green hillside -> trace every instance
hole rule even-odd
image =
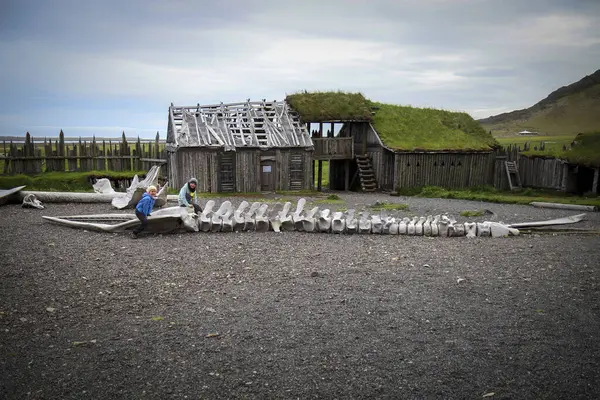
[[[586,77],[577,82],[554,91],[546,98],[528,109],[518,110],[479,120],[483,127],[497,137],[518,135],[520,131],[526,130],[546,136],[558,135],[574,137],[578,133],[596,131],[600,129],[600,69],[593,74]]]

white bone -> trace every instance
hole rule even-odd
[[[449,223],[450,222],[446,219],[442,218],[438,224],[438,226],[439,236],[444,237],[448,237]]]
[[[374,234],[381,234],[383,229],[383,223],[381,217],[378,215],[373,214],[371,217],[371,232]]]
[[[267,216],[264,214],[266,213],[268,208],[268,204],[262,204],[258,210],[257,210],[255,219],[256,223],[255,230],[258,232],[266,232],[269,230],[270,226],[269,220]]]
[[[406,235],[408,231],[407,231],[410,220],[408,217],[404,217],[399,224],[399,231],[398,233],[402,235]]]
[[[483,223],[478,222],[477,225],[477,236],[483,237],[487,237],[491,236],[491,229],[490,224],[486,222],[481,222]]]
[[[519,230],[515,228],[511,228],[503,224],[496,222],[484,221],[484,223],[488,223],[490,225],[491,235],[493,237],[507,237],[511,235],[516,236],[520,234]]]
[[[321,232],[329,232],[331,228],[331,220],[330,211],[329,209],[325,209],[320,212],[320,215],[317,222],[318,224],[318,230]]]
[[[468,238],[472,238],[476,237],[477,227],[477,225],[474,221],[473,223],[465,222],[464,224],[464,228],[466,233],[466,237]]]
[[[299,231],[303,231],[304,230],[302,221],[304,217],[304,211],[303,209],[305,205],[306,201],[303,197],[298,200],[296,211],[293,213],[292,217],[293,225],[294,223],[294,228]]]
[[[350,234],[357,233],[358,231],[358,222],[356,218],[355,217],[355,209],[351,209],[346,212],[346,232]]]
[[[448,236],[451,237],[458,237],[465,236],[465,227],[463,223],[451,223],[448,227]]]
[[[200,230],[204,232],[211,232],[213,209],[215,204],[215,200],[209,200],[206,204],[200,216],[199,220]]]
[[[372,225],[372,221],[368,217],[368,212],[364,211],[363,211],[358,222],[359,229],[359,233],[364,234],[370,233],[371,231]]]
[[[415,235],[422,236],[423,234],[423,223],[425,222],[426,218],[424,217],[419,217],[418,221],[415,224]]]
[[[307,212],[302,219],[302,230],[303,230],[307,232],[314,232],[316,228],[316,220],[315,216],[319,209],[318,207],[314,207],[314,208]]]
[[[256,212],[260,206],[260,202],[253,202],[248,211],[245,215],[244,220],[245,222],[244,227],[244,231],[253,231],[255,228],[255,216]]]
[[[339,211],[338,211],[333,214],[332,220],[331,229],[333,233],[344,233],[346,225],[346,219],[344,219],[344,213]]]
[[[231,202],[229,201],[224,201],[220,206],[218,210],[214,213],[213,212],[212,219],[211,232],[217,232],[221,231],[223,221],[222,219],[225,214],[231,207]]]
[[[382,233],[385,234],[389,234],[393,233],[391,231],[392,226],[395,222],[395,218],[393,217],[388,217],[390,216],[383,218],[383,226]],[[397,233],[397,223],[396,225],[396,235]]]
[[[392,222],[390,224],[389,229],[389,233],[393,235],[398,235],[399,231],[399,221],[395,219],[397,218],[392,218]]]
[[[45,208],[42,204],[40,200],[38,200],[34,194],[30,193],[23,198],[22,207],[26,208],[30,208],[43,209]]]
[[[440,215],[436,215],[431,223],[431,232],[432,236],[438,236],[439,234],[439,225]]]
[[[415,226],[418,220],[418,217],[415,216],[408,224],[407,227],[407,231],[408,235],[414,235],[416,234],[416,230]]]
[[[246,201],[242,201],[242,202],[238,207],[238,208],[235,212],[233,218],[233,227],[234,231],[238,232],[243,230],[245,225],[244,211],[249,205],[250,204]]]
[[[432,219],[433,217],[430,215],[428,215],[424,223],[423,224],[423,234],[426,236],[432,236],[432,229],[431,225]]]
[[[273,205],[273,206],[269,212],[269,216],[268,218],[270,225],[271,229],[276,232],[280,232],[281,222],[281,213],[283,210],[283,206],[278,202]]]

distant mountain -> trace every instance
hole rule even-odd
[[[597,71],[572,84],[560,88],[553,92],[544,99],[529,108],[501,114],[478,120],[486,130],[491,131],[494,136],[511,136],[525,130],[537,133],[541,135],[573,135],[583,132],[600,131],[600,70]]]

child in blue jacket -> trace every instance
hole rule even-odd
[[[148,223],[147,217],[150,216],[156,199],[157,193],[157,188],[151,184],[147,189],[140,200],[137,204],[135,210],[135,214],[141,223],[138,227],[134,228],[131,234],[133,239],[137,239],[139,233],[147,227]]]

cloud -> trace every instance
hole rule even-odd
[[[124,127],[153,131],[165,131],[167,106],[172,102],[188,105],[236,101],[252,98],[282,99],[286,94],[301,90],[357,90],[376,101],[464,110],[479,118],[499,110],[505,111],[530,106],[555,89],[595,71],[600,54],[600,2],[557,0],[506,1],[478,0],[406,0],[388,1],[338,0],[289,3],[273,0],[205,2],[182,0],[173,1],[83,2],[60,0],[33,6],[26,1],[10,1],[6,9],[11,18],[2,19],[0,42],[0,89],[9,95],[0,98],[0,107],[15,118],[0,119],[3,130],[64,126],[114,129]]]

